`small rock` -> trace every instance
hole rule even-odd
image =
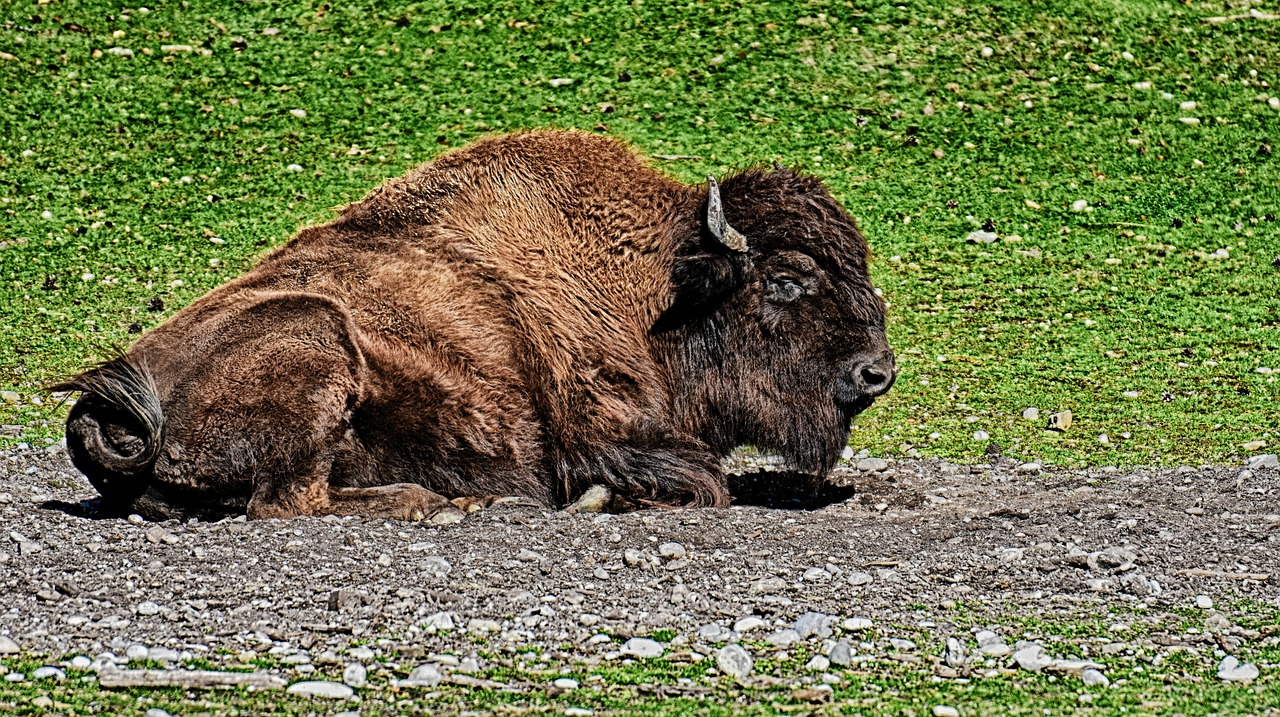
[[[567,717],[591,717],[595,714],[592,710],[586,708],[574,707],[569,707],[564,710],[563,714]]]
[[[1029,420],[1039,420],[1040,414],[1038,408],[1032,407],[1027,407],[1022,413],[1022,418]]]
[[[439,669],[433,665],[419,665],[412,670],[406,680],[402,680],[398,684],[402,686],[417,687],[434,687],[440,684],[443,679],[443,676]]]
[[[558,689],[568,691],[576,689],[579,687],[579,683],[575,680],[570,678],[558,678],[551,683]]]
[[[357,663],[353,663],[346,666],[343,672],[342,682],[353,688],[364,688],[367,684],[367,669],[363,664]]]
[[[44,680],[49,679],[59,681],[67,679],[64,671],[56,667],[50,666],[43,666],[34,670],[31,674],[32,680]]]
[[[1081,672],[1081,677],[1083,684],[1087,687],[1091,687],[1096,686],[1104,688],[1110,686],[1110,681],[1103,673],[1096,669],[1092,668],[1087,668]]]
[[[1088,206],[1088,200],[1080,199],[1074,201],[1071,206],[1072,211],[1081,212],[1085,210]]]
[[[736,621],[733,627],[733,632],[742,634],[768,626],[765,621],[755,616],[747,616]]]
[[[141,616],[153,616],[159,614],[161,611],[161,607],[156,603],[152,601],[145,601],[138,604],[135,609],[136,613]]]
[[[983,58],[987,58],[991,57],[994,53],[993,47],[985,46],[980,49],[980,54]]]
[[[982,230],[976,230],[969,233],[966,237],[966,242],[971,243],[989,244],[997,241],[999,237],[996,233]]]
[[[946,643],[946,647],[944,655],[944,663],[955,669],[959,669],[963,667],[967,659],[967,650],[963,642],[954,637],[948,637]]]
[[[126,658],[131,661],[140,661],[147,660],[150,655],[150,651],[145,645],[137,644],[133,644],[128,647],[125,652]]]
[[[172,717],[170,713],[165,710],[158,708],[150,708],[145,712],[143,717]]]
[[[1222,681],[1237,682],[1250,682],[1258,677],[1260,673],[1259,668],[1251,663],[1241,664],[1236,657],[1228,655],[1223,659],[1218,668],[1217,675]]]
[[[1039,473],[1042,469],[1042,465],[1037,462],[1028,462],[1020,465],[1017,469],[1018,472],[1023,473]]]
[[[488,619],[470,619],[467,625],[467,631],[474,634],[490,633],[494,633],[501,630],[501,626],[497,621]]]
[[[835,619],[822,613],[809,611],[803,614],[796,620],[792,627],[797,632],[802,640],[814,635],[825,638],[831,636],[832,632],[830,625]]]
[[[1131,550],[1120,547],[1110,547],[1100,551],[1090,553],[1086,560],[1088,567],[1093,571],[1110,570],[1117,572],[1124,572],[1134,568],[1137,555]]]
[[[856,587],[868,584],[872,582],[874,578],[868,573],[860,571],[852,571],[846,574],[846,579],[849,584]]]
[[[734,632],[728,628],[717,623],[711,623],[700,627],[696,633],[697,639],[703,642],[712,643],[728,642],[733,640],[736,636]]]
[[[517,552],[516,559],[522,562],[535,562],[537,563],[544,562],[548,559],[543,555],[535,551],[526,548]]]
[[[1072,412],[1069,410],[1066,410],[1050,415],[1047,426],[1048,430],[1061,431],[1065,431],[1070,428],[1072,421]]]
[[[623,556],[623,560],[626,565],[631,567],[635,567],[643,565],[647,563],[645,556],[641,551],[633,548],[624,549]]]
[[[776,631],[765,637],[763,641],[770,644],[783,649],[791,647],[801,642],[801,638],[799,634],[796,630],[788,628]]]
[[[18,644],[11,638],[4,635],[0,635],[0,654],[18,654],[21,650]]]
[[[889,641],[891,646],[895,649],[902,651],[915,650],[916,645],[913,641],[901,638],[891,638]]]
[[[293,116],[297,118],[304,118],[307,116],[307,112],[304,109],[296,108],[295,109],[291,109],[289,113]]]
[[[548,79],[548,84],[554,87],[560,87],[568,85],[574,81],[570,78],[554,78],[549,80]]]
[[[805,668],[810,671],[821,672],[825,672],[830,666],[831,662],[827,657],[820,655],[816,655],[806,664]]]
[[[659,545],[658,550],[660,556],[669,560],[678,560],[687,557],[687,551],[682,544],[675,542],[668,542]]]
[[[888,465],[887,460],[876,457],[869,457],[861,460],[857,463],[857,469],[864,472],[879,472],[887,469]]]
[[[656,658],[661,656],[665,650],[661,643],[651,639],[645,638],[631,638],[622,645],[620,652],[622,654],[644,659]]]
[[[973,440],[978,441],[986,441],[990,439],[989,433],[983,430],[978,430],[973,433]]]
[[[1254,441],[1249,441],[1240,445],[1245,451],[1255,451],[1260,450],[1266,446],[1266,441],[1262,440],[1258,440]]]
[[[842,628],[848,631],[859,631],[866,630],[872,627],[874,623],[869,619],[858,617],[852,617],[845,620],[841,624]]]
[[[301,696],[335,699],[349,699],[354,696],[354,690],[345,684],[329,681],[305,681],[292,684],[287,689],[288,693]]]
[[[932,714],[936,717],[959,717],[960,713],[956,707],[947,705],[935,705],[932,709]]]
[[[1196,596],[1195,601],[1196,607],[1203,610],[1209,610],[1214,608],[1214,602],[1210,596],[1204,594]]]
[[[451,613],[445,612],[438,612],[427,617],[423,624],[423,628],[429,632],[435,632],[441,630],[453,630],[455,627],[455,622]],[[361,657],[352,650],[353,656]],[[371,658],[372,654],[368,657]]]
[[[751,673],[754,666],[754,661],[748,650],[737,644],[730,644],[720,649],[717,653],[716,660],[718,669],[725,674],[736,679],[742,679]]]
[[[1054,659],[1050,658],[1041,646],[1033,643],[1026,643],[1018,647],[1013,654],[1013,658],[1022,669],[1034,672],[1039,672],[1052,663]]]
[[[832,647],[827,656],[832,664],[843,667],[847,667],[852,663],[853,649],[851,644],[845,640],[838,640]]]
[[[1280,457],[1276,454],[1261,454],[1249,458],[1247,462],[1247,468],[1251,470],[1256,470],[1265,468],[1276,469],[1280,469]]]

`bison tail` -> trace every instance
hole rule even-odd
[[[119,477],[136,477],[149,471],[157,458],[163,440],[164,420],[155,380],[145,366],[122,357],[90,370],[71,380],[50,388],[59,391],[80,391],[82,395],[69,414],[66,430],[68,452],[74,464],[88,476]]]

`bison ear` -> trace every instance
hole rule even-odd
[[[720,254],[704,254],[677,258],[672,270],[672,303],[659,318],[653,328],[654,332],[667,331],[709,315],[725,302],[730,296],[746,284],[750,261],[744,253]]]
[[[718,183],[713,176],[708,175],[707,179],[709,187],[707,205],[706,225],[711,235],[722,246],[732,251],[739,252],[745,252],[747,248],[746,238],[729,224],[725,216]]]

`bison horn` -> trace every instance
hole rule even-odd
[[[708,175],[709,190],[707,208],[707,224],[708,228],[715,239],[728,249],[739,252],[745,252],[747,248],[746,238],[729,224],[725,216],[718,184],[712,175]]]

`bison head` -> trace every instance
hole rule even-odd
[[[869,247],[853,220],[817,179],[778,167],[773,171],[751,170],[725,179],[723,189],[710,177],[698,234],[686,242],[672,269],[673,301],[654,329],[656,334],[671,336],[682,385],[676,391],[677,409],[691,430],[723,453],[742,443],[782,453],[796,469],[815,476],[825,475],[834,465],[846,444],[852,419],[891,387],[896,377],[895,358],[885,336],[885,304],[873,289],[868,270]]]

